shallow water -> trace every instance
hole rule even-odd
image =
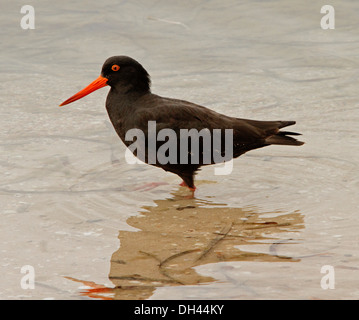
[[[359,24],[357,16],[359,5],[353,1],[330,1],[336,11],[336,30],[320,29],[320,5],[312,1],[201,1],[174,3],[166,1],[136,1],[117,3],[106,0],[67,4],[39,1],[35,2],[36,30],[23,30],[20,26],[22,2],[4,0],[2,6],[4,14],[0,22],[1,51],[0,138],[0,208],[1,260],[0,299],[308,299],[357,299],[359,295],[358,236],[358,140],[359,136],[358,117]],[[107,88],[103,89],[71,105],[58,108],[58,104],[95,79],[106,57],[121,54],[129,55],[140,61],[152,76],[152,91],[158,94],[192,101],[233,116],[263,120],[296,120],[295,131],[303,133],[304,146],[299,148],[275,146],[253,151],[235,160],[232,175],[216,176],[212,167],[204,168],[197,177],[197,190],[194,199],[189,199],[187,191],[178,186],[179,178],[154,167],[127,164],[124,157],[125,148],[114,132],[104,107]],[[33,266],[35,271],[35,289],[21,289],[21,268],[26,265]],[[323,290],[321,268],[326,265],[333,266],[335,271],[335,289]],[[140,187],[153,182],[163,182],[159,187],[146,189]]]

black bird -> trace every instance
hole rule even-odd
[[[150,164],[176,174],[183,179],[182,185],[194,191],[194,176],[201,166],[215,163],[214,159],[216,154],[222,156],[225,162],[241,155],[248,151],[270,145],[288,145],[299,146],[304,143],[292,137],[301,134],[287,131],[280,131],[280,129],[295,124],[295,121],[259,121],[230,117],[193,103],[181,100],[162,97],[151,93],[150,86],[150,76],[140,63],[128,56],[115,56],[107,59],[102,68],[101,75],[88,86],[61,104],[62,106],[75,101],[98,89],[107,85],[111,87],[106,100],[106,108],[111,121],[118,135],[128,148],[134,141],[126,141],[125,136],[130,129],[140,129],[145,135],[144,150],[136,149],[133,153],[138,156],[139,151],[144,151],[145,156],[140,159],[149,164],[150,145],[148,141],[149,135],[149,121],[156,121],[156,135],[162,129],[172,129],[177,135],[178,143],[176,147],[178,151],[182,151],[179,146],[184,138],[180,135],[181,129],[195,129],[199,131],[205,129],[211,133],[214,138],[214,129],[221,129],[220,143],[220,148],[214,148],[214,139],[210,145],[205,144],[203,137],[197,137],[198,143],[195,149],[190,142],[191,138],[186,137],[188,146],[186,161],[180,161],[180,152],[176,154],[176,161],[165,163],[156,160]],[[226,158],[224,129],[232,129],[233,134],[232,155]],[[169,140],[156,142],[156,152],[161,151],[160,147]],[[211,159],[204,161],[204,152],[209,151],[205,149],[210,149]],[[195,162],[191,156],[197,152],[198,157]]]

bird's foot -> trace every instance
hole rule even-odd
[[[187,185],[183,180],[182,183],[179,184],[180,186],[187,187]]]
[[[185,181],[182,181],[182,183],[178,184],[183,187],[187,187],[193,194],[196,189],[196,187],[195,186],[191,187],[188,186]]]

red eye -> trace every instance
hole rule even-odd
[[[118,71],[120,68],[120,66],[116,65],[114,65],[110,68],[114,71]]]

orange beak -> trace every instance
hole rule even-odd
[[[99,89],[107,85],[107,83],[108,79],[101,76],[99,76],[96,80],[91,83],[86,87],[68,99],[59,105],[62,106],[71,103],[89,94],[94,91]]]

